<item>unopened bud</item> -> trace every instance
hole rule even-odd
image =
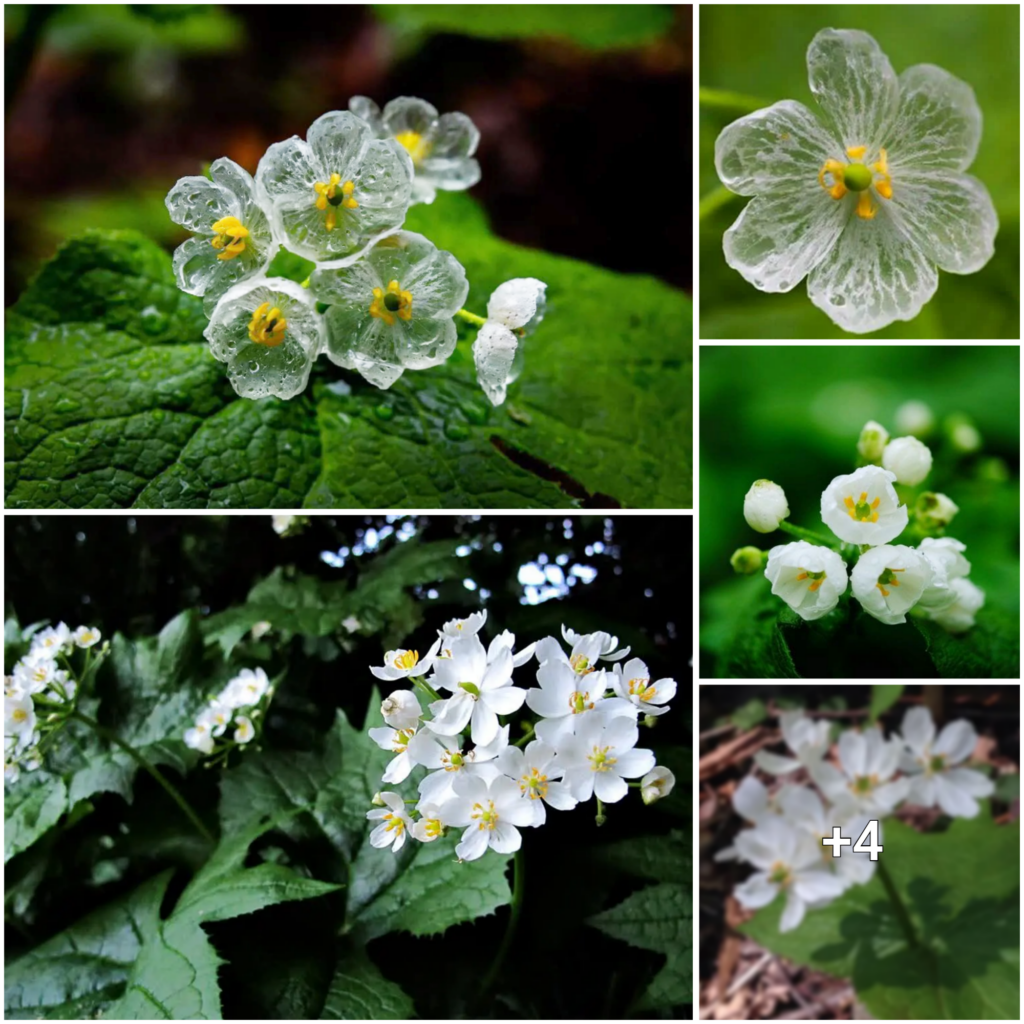
[[[376,792],[373,797],[371,803],[375,806],[383,806],[386,804],[383,800],[380,792]]]
[[[887,444],[882,455],[882,465],[886,470],[895,474],[897,482],[910,486],[916,486],[926,478],[932,467],[932,455],[930,449],[922,442],[911,436],[895,438]]]
[[[889,439],[889,433],[885,428],[875,421],[869,421],[862,429],[857,445],[858,452],[867,463],[880,464],[884,449]]]
[[[934,428],[935,422],[934,414],[928,405],[919,401],[909,401],[898,407],[894,418],[897,429],[903,433],[920,437],[927,437]]]
[[[778,484],[766,479],[760,479],[753,483],[744,500],[744,517],[751,528],[760,533],[770,533],[777,529],[780,522],[788,517],[790,512],[784,490]]]
[[[674,787],[676,779],[673,773],[668,769],[657,765],[652,771],[645,775],[641,781],[641,795],[645,804],[651,804],[669,795]]]
[[[753,574],[759,572],[765,564],[765,553],[753,546],[746,546],[736,550],[731,557],[730,563],[735,572],[739,574]]]
[[[924,492],[918,498],[915,509],[915,515],[920,525],[929,532],[945,529],[960,509],[947,495],[933,492]]]

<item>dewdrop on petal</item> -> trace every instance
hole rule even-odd
[[[882,454],[882,464],[885,469],[895,474],[897,482],[910,486],[916,486],[926,478],[932,467],[932,455],[930,450],[924,443],[913,437],[907,436],[894,439],[887,444]]]
[[[761,479],[754,482],[744,498],[744,518],[750,527],[760,533],[769,533],[778,529],[779,523],[787,518],[790,513],[785,493],[781,486],[767,479]]]
[[[521,371],[522,351],[520,340],[531,333],[543,319],[546,306],[546,283],[533,278],[517,278],[504,282],[492,294],[489,300],[487,321],[481,328],[472,346],[478,381],[492,405],[499,406],[504,402],[508,385],[516,379]]]
[[[673,773],[669,769],[657,766],[641,779],[641,795],[645,804],[649,805],[668,796],[672,791],[676,781]]]
[[[857,445],[860,456],[867,462],[877,464],[881,462],[884,448],[889,439],[889,433],[884,427],[875,421],[868,421],[862,429]]]

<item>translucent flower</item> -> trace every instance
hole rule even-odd
[[[747,909],[756,909],[770,904],[780,892],[786,892],[786,905],[780,921],[780,932],[789,932],[800,924],[809,904],[820,906],[841,895],[845,887],[843,882],[822,865],[819,846],[811,836],[779,818],[774,818],[738,835],[735,844],[741,856],[758,870],[735,889],[734,896]]]
[[[645,804],[649,805],[668,796],[673,790],[676,780],[673,772],[663,766],[656,766],[641,779],[641,796]]]
[[[92,627],[84,626],[80,626],[72,633],[72,639],[76,647],[85,649],[93,646],[100,640],[102,635],[100,631]]]
[[[802,104],[787,99],[727,125],[716,141],[716,168],[723,183],[734,192],[755,197],[724,236],[725,261],[763,292],[787,292],[807,276],[810,300],[847,331],[863,334],[915,316],[938,288],[937,268],[960,274],[978,271],[992,257],[998,222],[993,204],[983,184],[964,172],[976,156],[981,133],[981,114],[970,87],[935,65],[915,65],[898,77],[873,38],[862,31],[824,29],[813,38],[807,53],[810,87],[825,115],[821,121]]]
[[[916,605],[930,584],[934,575],[930,563],[914,549],[904,545],[883,545],[863,553],[851,574],[852,593],[869,615],[886,624],[903,624],[906,620],[906,612]]]
[[[941,610],[927,612],[928,616],[949,632],[954,633],[963,633],[974,625],[976,614],[984,604],[985,598],[984,592],[967,578],[955,578],[950,581],[950,588],[954,595],[954,602]]]
[[[753,483],[744,498],[744,517],[748,525],[758,533],[769,533],[777,530],[780,522],[788,517],[790,512],[784,490],[778,484],[766,479],[760,479]]]
[[[952,581],[968,575],[971,568],[970,562],[963,556],[966,546],[960,541],[947,537],[945,538],[925,538],[919,546],[918,551],[927,561],[933,572],[932,579],[919,600],[919,607],[930,612],[939,612],[953,604],[957,597],[951,586]]]
[[[415,676],[425,676],[432,668],[441,645],[440,638],[430,648],[421,660],[418,651],[401,649],[386,651],[383,666],[371,666],[370,671],[375,677],[388,682]]]
[[[488,302],[487,322],[481,327],[473,344],[473,354],[477,372],[478,382],[493,405],[498,406],[504,402],[508,385],[518,377],[522,368],[522,349],[518,342],[533,331],[543,318],[546,306],[546,284],[534,278],[520,278],[504,282],[492,294]]]
[[[835,804],[840,814],[870,812],[875,816],[889,813],[906,797],[910,784],[906,778],[889,781],[897,770],[900,760],[900,743],[894,739],[886,740],[878,728],[872,726],[861,733],[850,730],[841,735],[837,745],[840,768],[822,761],[811,770],[812,777],[827,798]]]
[[[994,784],[980,772],[957,766],[968,759],[973,752],[977,741],[977,735],[972,724],[962,719],[946,724],[936,740],[934,723],[928,708],[916,707],[907,711],[902,722],[901,733],[906,749],[901,756],[901,769],[910,776],[909,801],[928,808],[937,804],[949,816],[971,818],[977,815],[979,808],[975,798],[989,796],[994,792]]]
[[[772,583],[772,593],[779,597],[804,619],[810,621],[821,618],[837,606],[839,597],[846,591],[848,580],[846,563],[837,553],[828,548],[802,541],[771,547],[764,576]]]
[[[489,780],[471,776],[462,776],[454,782],[455,796],[445,810],[453,826],[466,828],[456,850],[457,857],[465,861],[478,859],[490,848],[499,853],[513,853],[521,847],[522,838],[518,828],[535,825],[535,810],[531,802],[525,798],[516,782],[504,775],[499,775]]]
[[[625,779],[641,777],[653,769],[655,762],[653,751],[635,748],[638,741],[638,726],[629,717],[615,717],[605,723],[601,716],[593,715],[581,720],[573,736],[565,738],[558,750],[558,760],[564,769],[564,781],[575,798],[581,802],[589,800],[592,794],[605,803],[613,803],[622,799],[629,790]]]
[[[386,723],[394,729],[417,729],[422,715],[422,709],[417,696],[413,691],[400,689],[394,691],[385,698],[381,706],[381,713]]]
[[[802,767],[813,768],[825,757],[830,744],[829,722],[825,721],[816,722],[804,716],[802,711],[782,711],[778,717],[783,739],[791,751],[795,754],[795,758],[789,758],[759,750],[754,756],[755,763],[763,770],[775,775],[785,775]]]
[[[422,369],[442,364],[453,352],[458,338],[453,317],[466,300],[468,285],[464,269],[450,253],[437,249],[427,238],[414,232],[402,231],[381,240],[359,262],[339,270],[319,270],[311,276],[311,288],[318,299],[331,305],[325,314],[328,358],[341,367],[356,371],[378,388],[387,389],[408,369]]]
[[[535,813],[534,825],[543,825],[547,819],[544,803],[557,810],[572,810],[577,803],[568,786],[560,780],[564,773],[554,749],[541,741],[533,740],[522,750],[514,746],[507,746],[498,757],[497,763],[500,770],[517,783],[523,795],[533,804]]]
[[[821,516],[824,523],[841,539],[850,543],[875,545],[884,544],[898,536],[908,523],[909,515],[907,507],[900,504],[894,488],[895,474],[875,466],[864,466],[851,474],[836,476],[821,495]]]
[[[319,354],[323,343],[321,318],[316,312],[315,302],[308,290],[287,279],[260,279],[237,285],[222,296],[204,332],[214,357],[228,366],[228,376],[237,393],[242,397],[256,399],[273,395],[286,400],[304,391],[312,364]]]
[[[634,658],[622,665],[615,665],[614,670],[608,677],[612,688],[617,695],[634,705],[639,711],[648,715],[659,716],[670,710],[666,703],[676,695],[677,683],[673,678],[663,678],[652,682],[648,668],[642,660]]]
[[[412,202],[417,203],[432,203],[438,190],[465,190],[480,181],[480,166],[473,157],[479,141],[479,132],[469,117],[461,113],[449,113],[439,116],[435,107],[423,100],[410,97],[399,97],[386,104],[382,113],[376,103],[367,97],[355,96],[349,100],[349,110],[368,123],[379,138],[393,138],[409,153],[415,172],[412,187]]]
[[[413,821],[405,810],[404,798],[393,792],[384,792],[379,795],[387,808],[375,808],[365,813],[368,820],[381,822],[371,832],[369,838],[371,845],[375,848],[391,847],[396,854],[405,843],[407,831],[412,831]]]
[[[883,426],[875,421],[868,421],[862,429],[857,445],[858,451],[862,458],[868,462],[878,464],[881,460],[884,449],[889,439],[889,433]]]
[[[195,235],[177,247],[173,255],[173,267],[178,287],[187,293],[203,297],[207,315],[211,313],[219,297],[236,284],[264,273],[279,248],[273,238],[270,221],[264,208],[267,204],[250,175],[230,159],[220,158],[210,165],[210,176],[186,176],[172,187],[165,200],[171,219]]]
[[[376,241],[401,227],[410,202],[412,166],[406,151],[394,141],[374,139],[371,127],[349,112],[332,111],[318,118],[309,128],[306,142],[296,136],[270,146],[257,167],[256,180],[271,202],[271,214],[274,226],[287,248],[308,259],[339,268],[355,261]]]
[[[886,446],[882,455],[882,464],[885,469],[893,473],[899,483],[915,487],[925,479],[932,467],[932,455],[929,448],[915,437],[906,436],[893,439]]]

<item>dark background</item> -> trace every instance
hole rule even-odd
[[[692,529],[691,517],[319,516],[297,537],[278,538],[268,516],[6,516],[6,606],[24,625],[42,619],[97,625],[107,638],[118,629],[130,636],[151,635],[184,607],[197,607],[205,615],[243,601],[251,585],[281,564],[330,580],[354,578],[376,554],[398,543],[394,534],[408,520],[418,532],[407,544],[456,536],[464,545],[464,578],[416,589],[426,618],[408,645],[422,647],[446,619],[488,607],[485,643],[504,627],[515,632],[520,645],[559,631],[563,622],[582,632],[600,628],[616,634],[647,662],[656,677],[673,676],[680,687],[671,712],[641,738],[678,776],[674,795],[649,809],[635,795],[608,809],[608,823],[598,831],[590,809],[550,816],[544,829],[524,830],[526,896],[519,930],[487,1008],[467,1007],[463,993],[474,992],[505,932],[508,908],[429,940],[393,935],[369,944],[371,958],[413,997],[421,1017],[474,1016],[600,1019],[625,1016],[661,965],[661,957],[618,943],[582,921],[645,885],[614,875],[594,857],[595,845],[683,828],[689,834],[690,697]],[[171,864],[188,868],[196,846],[173,821],[175,812],[149,778],[139,774],[131,807],[110,793],[98,798],[96,813],[59,836],[62,873],[47,885],[42,912],[26,935],[7,928],[8,956],[57,932],[86,912]],[[308,749],[329,728],[339,705],[359,727],[375,681],[365,666],[381,663],[382,639],[352,635],[352,652],[297,637],[266,666],[271,675],[287,666],[287,682],[278,689],[267,725],[266,747]],[[333,956],[335,925],[325,900],[261,910],[258,928],[251,917],[208,927],[219,954],[241,966],[221,968],[225,1017],[262,1019],[275,1015],[273,998],[251,967],[265,962],[270,973],[286,962],[300,984]],[[120,878],[108,883],[88,882],[97,821],[113,832],[121,821],[130,825],[123,851],[131,864]],[[214,817],[218,772],[192,772],[182,785],[189,801]],[[548,576],[549,596],[536,605],[522,602],[546,595],[519,582],[523,565]],[[576,564],[585,568],[572,586],[563,581]],[[17,858],[9,865],[8,882],[20,872]],[[689,1019],[689,1005],[666,1015]]]
[[[6,304],[14,302],[28,278],[64,237],[85,227],[138,228],[171,249],[187,236],[168,219],[162,198],[174,182],[224,154],[252,172],[268,144],[304,132],[318,115],[346,107],[351,95],[366,94],[381,104],[402,94],[425,98],[441,112],[459,110],[470,116],[481,132],[482,181],[469,192],[485,207],[497,234],[521,244],[576,257],[615,270],[649,273],[688,289],[691,275],[690,219],[691,143],[691,5],[673,5],[666,33],[642,44],[597,50],[554,36],[516,41],[403,31],[401,23],[387,24],[367,5],[288,5],[188,5],[201,13],[177,22],[163,5],[137,5],[114,16],[78,7],[73,11],[11,4],[5,10],[8,99],[5,172]],[[585,6],[572,9],[581,20],[597,16]]]

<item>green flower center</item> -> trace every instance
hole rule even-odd
[[[843,171],[843,182],[848,190],[855,192],[861,192],[866,190],[871,186],[873,179],[872,171],[864,165],[859,163],[849,163]]]

